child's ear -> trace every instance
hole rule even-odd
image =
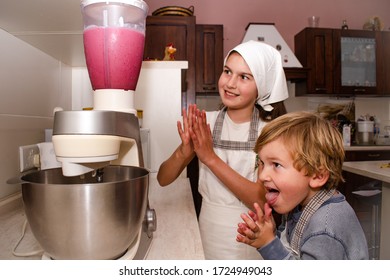
[[[312,176],[309,183],[311,188],[319,188],[325,185],[329,178],[329,171],[327,170],[321,170],[316,174],[312,175]]]

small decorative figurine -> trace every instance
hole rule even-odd
[[[174,55],[174,54],[176,51],[177,50],[172,43],[170,43],[166,45],[165,50],[165,55],[163,59],[165,61],[173,61],[175,60]]]
[[[347,22],[348,21],[344,20],[343,19],[342,26],[341,28],[345,30],[349,29],[348,28]]]
[[[377,16],[375,16],[370,18],[364,23],[363,28],[365,30],[379,31],[383,30],[383,23],[381,19]]]

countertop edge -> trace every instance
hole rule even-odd
[[[381,165],[390,163],[389,159],[385,161],[358,161],[344,162],[343,166],[343,170],[346,171],[354,173],[359,175],[368,177],[382,181],[388,183],[390,183],[390,168],[381,168]]]

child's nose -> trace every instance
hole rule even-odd
[[[229,79],[227,83],[227,86],[230,88],[235,88],[237,83],[237,76],[236,78],[233,74]]]
[[[265,181],[269,181],[270,179],[269,174],[266,167],[264,166],[261,167],[263,168],[259,168],[258,172],[258,176],[259,180],[263,182]]]

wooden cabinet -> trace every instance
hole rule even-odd
[[[223,68],[223,25],[196,25],[196,93],[206,94],[211,93],[218,93],[218,80]]]
[[[381,193],[369,196],[365,196],[353,193],[357,191],[368,191],[381,190],[382,186],[382,182],[368,177],[353,173],[344,171],[343,176],[345,180],[338,188],[340,192],[344,194],[347,200],[354,210],[358,218],[365,233],[369,249],[370,258],[378,258],[378,251],[372,249],[377,242],[372,240],[379,240],[379,232],[377,227],[375,237],[372,229],[375,224],[380,224]],[[359,151],[346,151],[346,157],[345,161],[367,161],[390,160],[390,150],[361,150]],[[379,221],[376,220],[378,217]]]
[[[388,48],[385,47],[389,42],[389,32],[360,30],[348,30],[321,28],[305,28],[295,36],[295,53],[297,57],[304,66],[308,68],[307,80],[301,83],[297,83],[296,90],[297,95],[371,96],[377,96],[390,95],[390,84],[385,76],[390,74],[389,69],[390,56]]]
[[[352,192],[356,190],[361,186],[368,182],[373,180],[373,179],[365,177],[352,173],[348,172],[344,172],[343,174],[345,178],[345,183],[341,184],[339,189],[346,197],[348,202],[355,208],[354,205],[356,206],[356,198],[353,197]],[[346,162],[353,161],[371,161],[390,160],[390,150],[361,150],[357,151],[346,151],[345,160]]]
[[[384,80],[380,59],[381,56],[379,51],[380,45],[380,36],[381,32],[368,31],[362,30],[333,30],[334,73],[334,79],[335,93],[341,93],[349,95],[375,95],[380,94],[383,90],[382,84]]]
[[[353,173],[347,172],[343,172],[344,180],[345,178],[345,183],[342,183],[339,187],[340,191],[345,195],[347,200],[357,212],[360,212],[357,201],[355,196],[353,196],[352,192],[357,190],[361,186],[368,182],[373,181],[373,179],[361,176]],[[361,150],[357,151],[346,151],[345,158],[345,162],[354,161],[371,161],[390,160],[390,150]]]
[[[192,16],[148,16],[146,20],[146,33],[145,40],[144,59],[163,59],[164,55],[165,46],[172,42],[177,50],[174,55],[176,60],[188,60],[188,68],[183,75],[182,107],[186,107],[190,103],[195,103],[195,30],[196,18]]]
[[[296,84],[296,95],[315,94],[333,94],[333,52],[332,50],[333,46],[332,29],[318,28],[306,28],[296,35],[295,36],[295,54],[303,66],[309,68],[307,75],[307,80],[304,82]]]
[[[381,42],[380,46],[379,51],[382,55],[382,59],[380,60],[381,66],[382,68],[383,66],[383,73],[385,73],[384,80],[384,93],[388,95],[390,95],[390,81],[389,77],[390,73],[390,47],[389,49],[390,43],[390,32],[381,32]]]
[[[345,161],[373,161],[386,160],[390,160],[390,150],[361,150],[359,151],[346,151]]]

